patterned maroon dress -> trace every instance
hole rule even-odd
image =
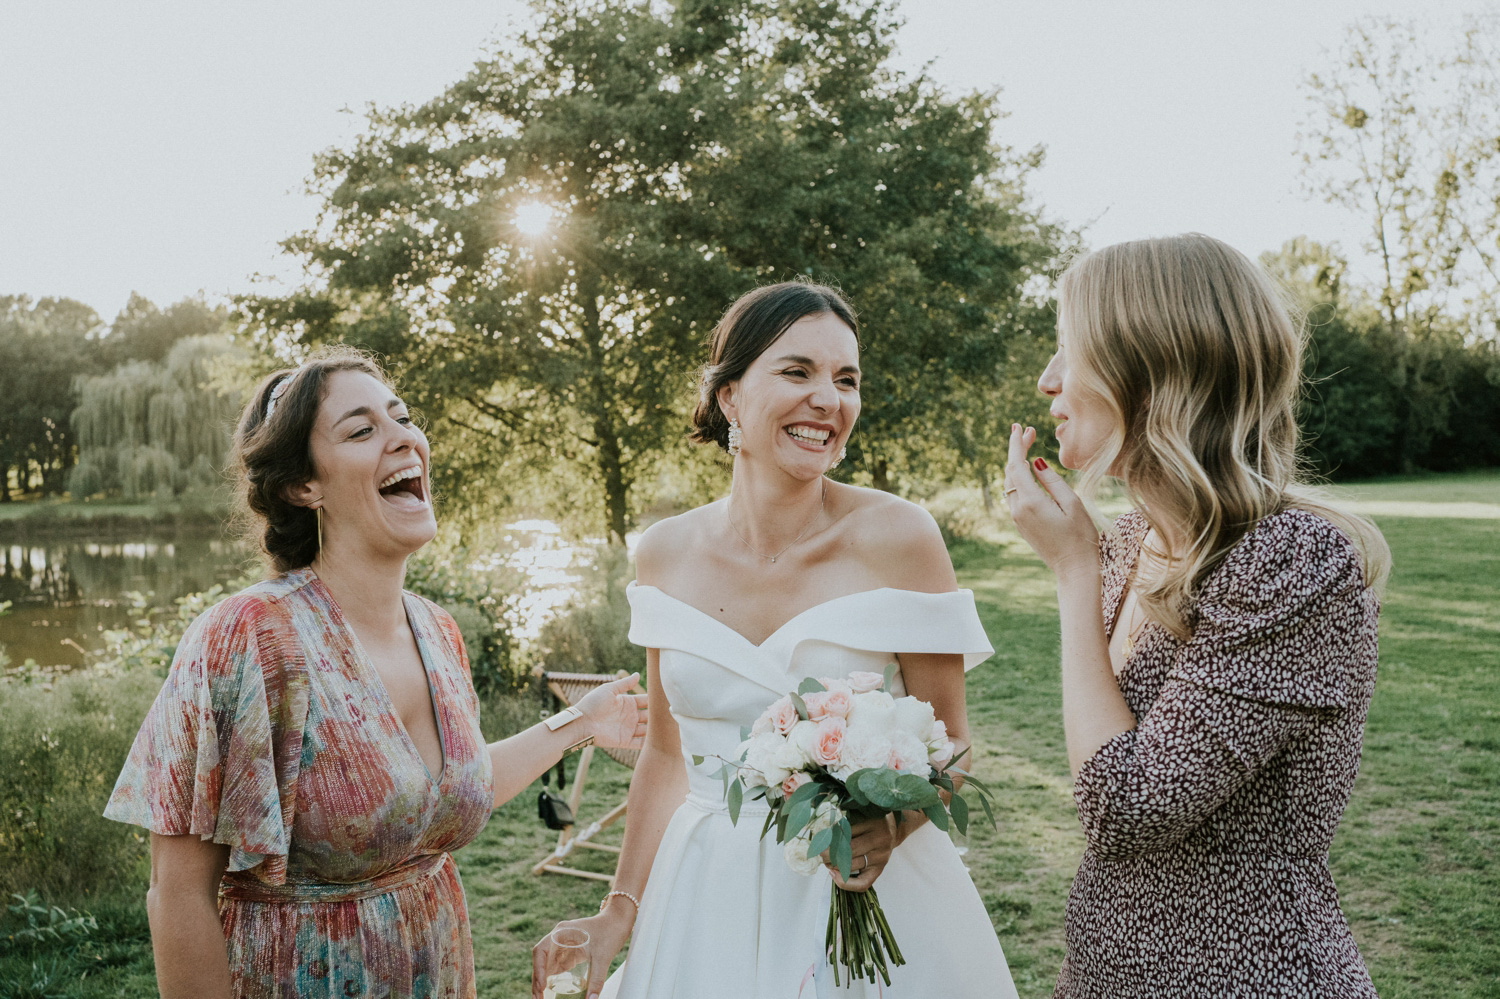
[[[1378,598],[1364,586],[1361,559],[1349,539],[1329,522],[1306,511],[1291,510],[1266,518],[1236,545],[1205,582],[1189,617],[1193,637],[1184,644],[1153,622],[1144,628],[1118,682],[1140,726],[1109,741],[1082,767],[1074,797],[1088,843],[1067,907],[1067,952],[1053,999],[1288,997],[1375,997],[1374,988],[1339,906],[1327,853],[1356,776],[1364,724],[1376,675]],[[1148,526],[1141,514],[1125,514],[1102,546],[1104,624],[1111,629]]]

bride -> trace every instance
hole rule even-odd
[[[716,328],[694,420],[694,440],[719,444],[735,457],[729,497],[657,523],[643,534],[636,553],[637,579],[630,587],[631,641],[646,648],[649,677],[649,736],[631,782],[629,819],[615,882],[598,915],[559,924],[588,931],[592,973],[586,994],[625,999],[813,999],[820,996],[1014,997],[1015,990],[988,915],[948,836],[915,812],[899,824],[882,820],[855,825],[850,881],[827,869],[807,878],[790,870],[773,835],[760,839],[765,803],[747,801],[732,825],[712,759],[694,766],[692,756],[735,758],[743,727],[807,676],[838,676],[900,664],[894,688],[930,702],[959,750],[969,743],[963,673],[992,654],[969,591],[960,591],[937,526],[922,508],[882,492],[840,484],[824,476],[839,460],[861,409],[859,345],[853,311],[836,291],[812,284],[783,283],[751,291],[734,303]],[[881,902],[906,959],[885,989],[861,980],[835,989],[824,946],[830,891],[834,883],[854,892],[879,884]],[[546,938],[534,948],[534,996],[564,960]],[[626,964],[604,984],[610,962],[629,939]]]

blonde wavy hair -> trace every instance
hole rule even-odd
[[[1209,236],[1192,233],[1116,244],[1077,258],[1061,277],[1058,294],[1060,345],[1074,378],[1115,411],[1115,429],[1104,447],[1080,471],[1079,492],[1088,500],[1106,476],[1116,477],[1160,538],[1186,539],[1186,547],[1173,553],[1164,573],[1139,594],[1145,614],[1183,640],[1190,636],[1185,613],[1199,585],[1238,541],[1264,518],[1294,506],[1334,522],[1364,556],[1366,585],[1380,588],[1389,569],[1390,552],[1374,523],[1337,507],[1300,476],[1295,408],[1301,389],[1305,331],[1268,275],[1240,252]]]

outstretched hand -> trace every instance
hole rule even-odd
[[[577,705],[595,738],[595,744],[603,748],[638,749],[643,747],[647,724],[647,694],[630,692],[641,690],[638,672],[596,687],[578,701]]]
[[[1022,537],[1036,552],[1059,579],[1098,571],[1098,531],[1088,511],[1077,495],[1044,459],[1028,460],[1028,453],[1037,436],[1034,428],[1012,424],[1005,475],[1005,493],[1012,519]]]

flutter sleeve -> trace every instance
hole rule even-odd
[[[253,594],[238,594],[217,604],[191,624],[178,647],[165,682],[141,726],[104,813],[110,819],[135,824],[162,835],[192,835],[231,847],[229,871],[247,870],[265,862],[260,878],[274,884],[283,881],[295,800],[295,787],[307,706],[305,674],[295,633],[277,623],[277,609]]]
[[[1193,830],[1290,743],[1347,705],[1351,681],[1363,662],[1373,657],[1374,618],[1364,584],[1362,560],[1350,541],[1326,520],[1293,510],[1265,523],[1237,546],[1205,584],[1193,617],[1193,637],[1179,651],[1164,685],[1137,728],[1113,738],[1082,766],[1075,785],[1075,801],[1090,849],[1103,859],[1123,859],[1172,846]]]

